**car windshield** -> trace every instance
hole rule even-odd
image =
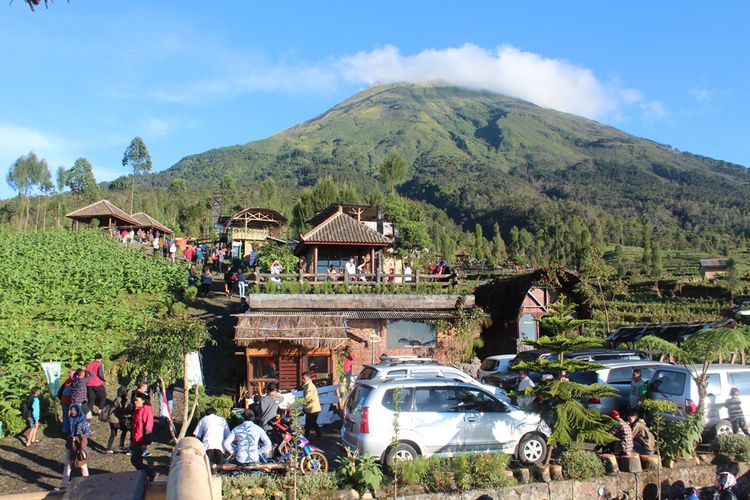
[[[485,359],[482,363],[480,367],[483,370],[488,371],[495,370],[499,362],[497,360],[489,359]]]
[[[377,375],[378,371],[373,367],[369,366],[365,366],[361,371],[358,377],[356,377],[360,380],[368,380],[372,379]]]

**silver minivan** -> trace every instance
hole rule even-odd
[[[406,378],[386,381],[359,381],[346,401],[341,436],[344,445],[361,453],[376,456],[386,465],[396,460],[409,460],[419,455],[453,455],[459,453],[498,452],[512,454],[527,464],[539,463],[545,459],[547,451],[546,439],[550,431],[537,414],[527,413],[496,398],[488,391],[476,385],[443,378],[421,379]],[[393,425],[396,403],[399,393],[398,444],[392,445],[394,434]]]
[[[730,390],[734,387],[739,388],[743,411],[746,416],[750,415],[750,366],[729,364],[712,364],[707,371],[708,379],[706,406],[706,415],[704,421],[706,431],[711,431],[718,435],[732,433],[732,427],[729,421],[725,402],[729,398]],[[683,366],[674,365],[657,369],[650,380],[649,389],[652,398],[672,401],[679,407],[688,412],[697,405],[699,399],[696,383],[692,380],[689,370]]]

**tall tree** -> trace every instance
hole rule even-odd
[[[56,173],[57,206],[56,222],[56,226],[59,230],[62,213],[62,199],[63,201],[62,193],[66,187],[66,183],[67,169],[63,166],[58,166]]]
[[[474,233],[474,256],[477,262],[482,261],[485,257],[485,249],[483,233],[482,226],[476,223]]]
[[[260,198],[262,206],[264,206],[276,210],[280,209],[279,195],[277,186],[273,177],[267,177],[260,186]]]
[[[501,264],[505,261],[507,257],[507,253],[505,243],[502,237],[499,225],[496,221],[493,228],[494,232],[492,243],[492,255],[493,261],[496,266]]]
[[[94,177],[91,163],[87,159],[82,157],[76,160],[73,166],[66,172],[66,184],[77,199],[77,206],[80,206],[80,202],[82,198],[89,200],[98,196],[99,188]]]
[[[132,214],[134,210],[134,197],[136,178],[139,174],[143,174],[151,170],[152,166],[151,158],[147,148],[141,137],[135,136],[125,151],[122,160],[122,165],[130,167],[133,172],[133,176],[131,194],[130,213]]]
[[[185,180],[180,178],[177,178],[172,180],[167,190],[172,202],[171,201],[172,211],[172,216],[173,220],[177,221],[177,215],[181,209],[185,206],[185,196],[187,193],[187,184]]]
[[[394,191],[395,187],[403,183],[408,177],[408,171],[409,167],[407,162],[399,152],[395,150],[391,150],[381,163],[378,168],[380,176],[382,177],[389,191]]]
[[[650,265],[651,275],[656,281],[662,278],[664,272],[661,249],[658,244],[654,244],[652,247],[650,259],[651,260]]]
[[[28,224],[29,214],[29,194],[33,191],[35,186],[41,186],[45,180],[49,178],[49,171],[46,160],[38,158],[35,153],[31,152],[28,155],[19,157],[10,168],[6,178],[7,182],[11,188],[18,192],[21,210],[20,211],[19,230],[26,230]],[[25,218],[24,215],[24,206],[25,208]]]
[[[54,191],[54,186],[52,182],[50,171],[45,161],[39,168],[37,172],[36,185],[38,186],[40,195],[38,198],[35,219],[35,231],[38,230],[39,222],[39,216],[42,211],[42,205],[44,208],[44,212],[42,224],[44,229],[46,225],[46,215],[48,199],[46,198]]]
[[[331,175],[318,180],[314,188],[305,188],[302,192],[292,211],[292,229],[297,233],[303,233],[309,226],[305,223],[316,213],[339,200],[339,192]]]

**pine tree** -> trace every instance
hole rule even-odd
[[[519,231],[518,227],[514,226],[510,229],[510,244],[511,252],[514,257],[520,254],[520,246],[519,235],[520,231]]]
[[[507,253],[505,243],[502,237],[499,225],[496,221],[493,227],[494,234],[492,241],[492,254],[493,262],[496,266],[501,265],[507,258]]]
[[[482,228],[480,224],[476,224],[474,232],[474,257],[477,262],[481,262],[485,257],[484,241],[483,232]]]
[[[664,270],[663,267],[661,250],[659,245],[655,244],[652,248],[650,263],[651,276],[656,280],[658,280],[662,278]]]

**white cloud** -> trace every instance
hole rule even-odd
[[[708,89],[704,88],[697,87],[688,90],[689,95],[693,98],[700,103],[704,104],[713,101],[714,97],[714,92]]]

